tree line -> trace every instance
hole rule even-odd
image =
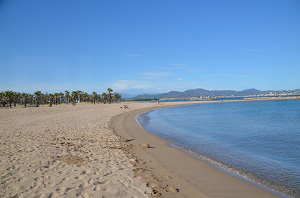
[[[85,102],[89,102],[95,104],[101,102],[105,104],[115,102],[121,102],[121,96],[119,93],[115,92],[110,88],[108,88],[106,94],[104,91],[101,95],[96,92],[89,94],[80,90],[70,92],[67,90],[63,93],[64,92],[54,93],[42,93],[41,91],[37,91],[32,94],[28,93],[21,93],[17,92],[9,91],[0,92],[0,106],[5,107],[10,107],[14,106],[21,105],[25,107],[30,106],[34,106],[39,107],[39,105],[47,105],[47,104],[51,107],[54,105],[58,105],[63,103],[76,105],[76,103]]]

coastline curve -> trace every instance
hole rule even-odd
[[[158,107],[151,107],[130,111],[117,116],[112,121],[112,126],[117,134],[124,138],[132,140],[126,144],[130,144],[132,149],[130,151],[138,160],[144,162],[135,165],[151,173],[146,176],[144,172],[137,175],[151,183],[163,197],[277,197],[282,195],[275,192],[271,192],[266,189],[251,182],[242,180],[241,178],[231,175],[207,162],[196,158],[192,156],[182,149],[171,146],[169,142],[147,131],[137,122],[136,117],[140,114],[159,108],[172,107],[170,106],[162,106]],[[141,147],[145,144],[149,144],[151,148]],[[168,186],[172,186],[174,190],[166,190]]]

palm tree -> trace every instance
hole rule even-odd
[[[50,108],[54,104],[56,105],[64,102],[69,103],[71,99],[74,106],[78,102],[90,102],[96,104],[96,102],[101,102],[101,99],[105,105],[108,101],[109,103],[121,100],[121,94],[117,93],[112,94],[113,90],[111,88],[107,88],[107,93],[103,93],[99,96],[96,91],[91,94],[89,94],[80,90],[70,92],[66,90],[65,93],[59,92],[61,93],[52,93],[48,94],[47,91],[44,95],[41,91],[37,91],[32,94],[26,93],[22,93],[10,91],[0,92],[0,106],[4,107],[8,105],[11,109],[13,103],[15,107],[19,104],[27,107],[29,103],[31,105],[29,106],[36,105],[37,108],[41,105],[50,103]]]
[[[121,94],[120,94],[117,92],[115,92],[114,95],[114,99],[116,102],[120,101],[122,97]]]
[[[70,92],[66,90],[65,93],[65,94],[67,101],[67,105],[69,103],[70,93]]]
[[[102,95],[102,100],[104,104],[107,102],[107,94],[103,92]]]
[[[72,94],[72,99],[73,105],[76,105],[76,101],[78,96],[78,92],[77,91],[73,91]]]
[[[53,94],[49,94],[49,106],[52,107],[54,96]]]
[[[2,105],[2,107],[5,107],[6,105],[5,97],[5,93],[4,92],[0,92],[0,101]]]
[[[29,94],[30,104],[30,106],[32,106],[34,102],[34,95],[33,94]]]
[[[77,99],[80,103],[81,101],[81,95],[82,91],[81,90],[77,90]]]
[[[82,92],[81,95],[80,103],[81,102],[86,102],[89,96],[86,92]]]
[[[21,94],[17,92],[13,92],[13,99],[14,107],[16,107],[16,103],[19,101],[20,97]]]
[[[4,91],[6,92],[2,92],[1,96],[2,94],[1,102],[3,107],[7,106],[5,105],[9,103],[9,99],[11,94],[11,91]],[[11,105],[10,106],[11,108]]]
[[[28,94],[27,93],[23,93],[21,94],[23,105],[24,103],[24,107],[27,107],[28,98]]]
[[[60,92],[59,95],[59,104],[61,104],[62,100],[63,96],[64,98],[64,93]]]
[[[49,102],[49,97],[50,97],[47,91],[43,96],[44,103],[48,104]]]
[[[114,91],[110,88],[106,89],[108,90],[108,102],[111,103],[112,97],[111,91],[112,92]]]
[[[7,102],[5,103],[9,103],[9,106],[11,109],[12,105],[11,105],[14,99],[14,92],[10,91],[6,91],[5,93],[5,97],[4,97]]]
[[[59,93],[54,93],[54,104],[57,105],[58,103]]]
[[[37,91],[33,94],[36,96],[36,107],[39,107],[39,105],[41,98],[42,94],[41,91]]]
[[[96,102],[97,96],[97,92],[93,92],[93,99],[94,105]]]

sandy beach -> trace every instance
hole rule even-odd
[[[83,104],[74,106],[70,105],[60,105],[52,107],[0,109],[0,174],[0,197],[152,197],[277,197],[266,190],[227,174],[204,162],[196,159],[176,148],[169,146],[165,141],[146,131],[136,123],[135,118],[137,114],[159,107],[174,105],[179,103],[167,103],[159,106],[154,103],[128,103],[129,109],[120,108],[124,104]]]
[[[53,107],[37,107],[6,109],[0,108],[0,118],[1,122],[0,129],[0,171],[1,175],[0,182],[0,197],[147,197],[151,191],[142,181],[134,176],[133,167],[121,148],[123,147],[123,143],[120,139],[109,127],[109,123],[112,117],[128,110],[120,109],[121,104],[99,105],[85,105],[83,104],[74,106],[70,105],[60,105]],[[146,104],[129,105],[131,109],[152,105]]]
[[[300,0],[218,0],[170,1],[154,0],[108,1],[94,0],[26,1],[0,0],[0,198],[170,198],[269,198],[273,197],[300,198],[300,42]]]

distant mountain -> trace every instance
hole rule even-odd
[[[190,97],[209,96],[240,96],[244,95],[261,94],[270,92],[268,91],[263,91],[252,88],[253,89],[246,89],[242,91],[226,90],[208,90],[199,88],[197,89],[192,89],[181,92],[177,91],[171,91],[167,93],[157,94],[145,94],[139,95],[133,98],[185,98]]]

